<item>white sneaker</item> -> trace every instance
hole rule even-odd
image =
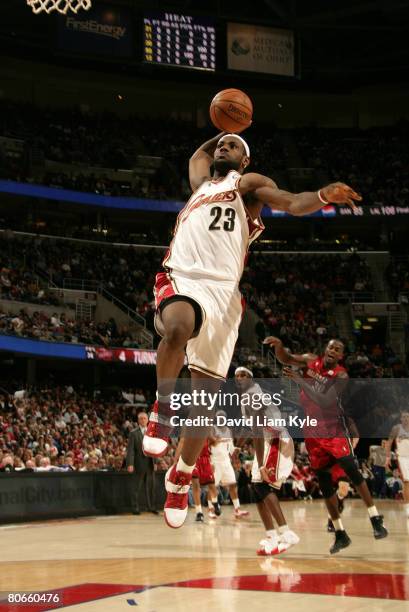
[[[188,514],[188,493],[192,477],[190,473],[186,473],[181,471],[177,471],[176,464],[170,467],[165,476],[165,488],[167,492],[167,496],[164,508],[164,518],[169,527],[174,528],[178,528],[182,526]]]
[[[217,516],[214,511],[213,509],[210,509],[208,513],[208,518],[212,519],[216,519],[217,517]]]
[[[286,546],[288,548],[299,543],[300,539],[298,535],[294,532],[290,530],[283,532],[279,536],[279,542]]]
[[[258,550],[256,551],[257,555],[262,556],[273,556],[285,551],[287,547],[286,545],[282,543],[276,538],[267,538],[260,541]]]
[[[234,510],[234,515],[236,519],[238,519],[249,516],[249,511],[243,510],[239,508]]]

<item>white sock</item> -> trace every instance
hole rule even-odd
[[[218,499],[216,498],[212,498],[212,500],[211,500],[213,505],[217,504],[218,503]]]
[[[341,519],[336,519],[334,520],[332,519],[335,530],[337,531],[341,530],[342,532],[344,529]]]
[[[201,505],[198,505],[196,506],[195,507],[197,515],[198,513],[202,513],[202,507]]]
[[[187,465],[183,460],[181,456],[178,460],[176,468],[177,471],[180,471],[191,474],[192,473],[195,466],[195,464],[194,464],[191,466]]]
[[[266,530],[266,534],[267,538],[277,538],[277,531],[274,529],[270,529],[272,530]]]
[[[240,508],[240,503],[238,498],[232,500],[235,511],[236,510]]]
[[[375,505],[372,506],[367,508],[370,519],[371,518],[379,515],[379,513]]]
[[[211,500],[208,500],[208,507],[211,511],[214,507],[213,504]]]
[[[282,526],[280,526],[278,527],[278,531],[281,535],[282,534],[286,532],[289,531],[289,528],[287,524],[286,524]]]
[[[404,503],[404,507],[406,515],[407,516],[409,517],[409,503],[406,503],[405,505]]]

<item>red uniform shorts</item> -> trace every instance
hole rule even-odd
[[[349,482],[349,479],[344,470],[337,464],[336,464],[331,468],[331,472],[332,484],[337,485],[340,480],[344,481]]]
[[[192,478],[198,478],[200,485],[204,486],[210,484],[214,484],[214,475],[212,466],[210,461],[210,457],[206,456],[199,456],[196,462],[195,467],[192,474]]]
[[[337,459],[353,455],[353,450],[350,441],[347,437],[338,437],[336,438],[306,438],[305,441],[306,448],[309,455],[311,466],[314,470],[322,469],[329,467],[336,462]]]
[[[156,275],[155,282],[154,290],[155,304],[156,309],[158,309],[162,301],[167,298],[174,297],[176,293],[169,276],[166,272],[161,272]]]

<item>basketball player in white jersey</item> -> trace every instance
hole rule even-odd
[[[252,486],[259,514],[265,528],[266,536],[260,541],[257,554],[263,556],[272,556],[285,551],[299,542],[299,537],[288,526],[276,493],[293,470],[294,447],[292,439],[284,427],[275,429],[253,426],[254,436],[253,440],[256,451],[252,468]],[[277,419],[281,417],[280,412],[276,406],[263,400],[263,407],[259,408],[255,402],[250,402],[248,398],[253,395],[260,398],[265,395],[259,384],[254,381],[252,371],[245,367],[238,367],[235,371],[235,381],[242,397],[246,394],[246,402],[241,401],[243,416],[254,418],[257,413],[260,418]],[[269,482],[264,481],[266,472],[268,472]],[[278,524],[275,530],[274,520]]]
[[[194,390],[202,389],[205,380],[207,391],[217,391],[227,374],[237,337],[242,314],[241,296],[238,287],[249,246],[264,229],[260,214],[264,205],[300,216],[319,210],[328,203],[343,204],[355,208],[354,201],[362,199],[354,190],[342,183],[333,183],[315,192],[291,193],[279,189],[272,179],[256,173],[243,174],[250,162],[250,151],[246,142],[238,135],[221,133],[203,144],[190,159],[189,176],[193,194],[178,216],[172,242],[163,262],[164,271],[157,275],[155,287],[156,317],[155,326],[162,339],[157,350],[157,375],[158,393],[143,442],[145,455],[159,457],[166,453],[169,438],[171,410],[170,403],[176,380],[183,366],[186,351]],[[175,528],[183,526],[188,510],[188,494],[193,468],[209,431],[204,428],[186,437],[178,464],[169,469],[164,482],[168,493],[163,516],[168,525]],[[192,411],[193,417],[199,410],[205,413],[207,406]]]
[[[230,429],[226,426],[216,426],[213,430],[210,440],[211,462],[214,469],[214,479],[216,488],[220,485],[227,487],[234,507],[234,515],[236,519],[240,519],[244,517],[249,516],[249,512],[241,509],[239,499],[235,473],[232,465],[231,458],[235,449]],[[218,410],[215,417],[227,417],[226,413],[222,410]]]
[[[401,413],[401,422],[393,427],[386,445],[386,466],[390,468],[391,456],[391,447],[394,440],[396,443],[396,453],[398,460],[399,468],[403,482],[403,487],[404,507],[406,516],[409,520],[409,411],[405,411]]]

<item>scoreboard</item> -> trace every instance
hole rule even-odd
[[[216,70],[216,32],[214,23],[210,18],[177,14],[165,12],[150,12],[144,16],[144,61],[148,63],[191,68],[212,71]]]

